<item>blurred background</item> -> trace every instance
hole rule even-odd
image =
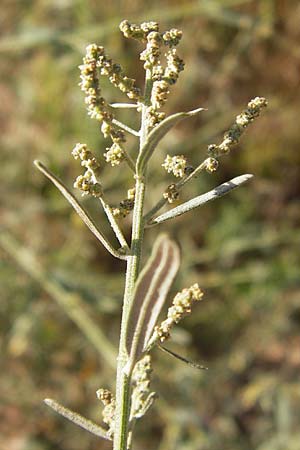
[[[101,247],[55,188],[34,169],[32,161],[38,157],[71,187],[81,168],[69,153],[77,142],[86,142],[101,158],[107,144],[98,130],[97,123],[87,118],[82,91],[78,88],[80,64],[87,44],[93,42],[104,45],[110,56],[123,64],[129,74],[142,83],[143,71],[138,55],[141,49],[137,42],[123,39],[118,29],[119,22],[126,17],[130,21],[159,20],[162,29],[178,27],[184,35],[179,52],[187,64],[164,109],[169,113],[204,106],[208,111],[177,126],[164,140],[151,164],[147,209],[152,205],[172,179],[160,168],[165,156],[185,153],[193,166],[205,158],[208,144],[219,143],[225,131],[251,98],[265,95],[270,105],[248,130],[229,156],[222,158],[219,170],[213,175],[203,174],[184,190],[182,200],[191,198],[241,173],[253,173],[255,179],[226,197],[164,225],[147,231],[145,257],[159,231],[168,231],[180,244],[183,256],[181,270],[171,294],[197,281],[205,292],[205,299],[177,329],[169,347],[192,360],[202,362],[210,369],[201,373],[158,351],[154,353],[153,389],[160,395],[155,406],[137,427],[135,448],[154,450],[299,450],[300,434],[300,281],[299,277],[300,211],[299,127],[300,101],[300,6],[298,1],[278,0],[169,0],[112,0],[108,2],[92,0],[1,0],[0,85],[1,170],[3,175],[1,186],[0,286],[1,296],[0,448],[4,450],[106,450],[111,446],[57,416],[42,403],[43,397],[51,397],[95,421],[101,420],[101,406],[94,393],[99,387],[114,388],[115,354],[118,340],[123,284],[124,264],[115,260]],[[115,204],[125,197],[132,180],[124,167],[112,168],[103,164],[103,183],[110,201]],[[96,201],[81,199],[103,230],[111,233]],[[107,99],[115,101],[127,101],[113,88],[104,83]],[[137,126],[135,113],[130,111],[119,115],[132,126]],[[123,223],[126,234],[130,233],[130,218]]]

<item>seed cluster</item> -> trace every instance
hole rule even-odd
[[[167,319],[163,321],[160,325],[155,327],[153,336],[150,341],[151,342],[159,341],[162,342],[169,338],[172,327],[179,322],[182,318],[191,313],[191,308],[194,302],[201,300],[204,294],[197,283],[196,283],[189,288],[184,288],[181,292],[177,293],[173,300],[172,306],[168,310]]]
[[[115,399],[113,395],[109,390],[105,389],[99,389],[96,393],[98,399],[103,403],[104,407],[102,411],[102,416],[103,422],[107,424],[109,428],[107,432],[108,436],[112,438],[113,434],[114,434],[115,420],[115,408],[116,404]]]
[[[220,145],[214,144],[208,145],[208,152],[211,156],[216,157],[228,153],[233,145],[237,144],[239,141],[246,128],[252,123],[254,119],[260,115],[262,108],[267,107],[267,100],[263,97],[256,97],[248,103],[248,107],[241,114],[237,116],[235,121],[228,131],[224,134],[223,140]]]
[[[135,366],[133,373],[132,380],[133,389],[131,401],[131,419],[133,418],[138,419],[144,416],[152,404],[154,400],[156,395],[154,392],[150,392],[150,386],[152,369],[151,364],[151,358],[149,354],[146,354]]]
[[[84,174],[77,177],[74,183],[74,187],[82,191],[82,195],[87,195],[89,194],[95,197],[102,197],[103,193],[101,184],[99,180],[100,169],[100,165],[99,163],[91,151],[88,149],[86,144],[77,143],[72,152],[74,159],[81,159],[81,166],[85,168]]]

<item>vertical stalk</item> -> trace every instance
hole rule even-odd
[[[141,256],[144,231],[144,224],[143,217],[145,190],[144,174],[136,174],[135,175],[136,182],[135,187],[135,201],[133,213],[131,244],[131,250],[130,255],[127,260],[127,265],[125,286],[122,315],[118,358],[116,388],[116,408],[115,415],[114,450],[127,450],[127,444],[129,428],[128,426],[130,411],[131,381],[131,373],[126,373],[124,369],[128,360],[128,356],[126,348],[126,328],[133,299],[135,283],[139,273],[140,260]],[[147,121],[147,107],[149,106],[152,86],[151,73],[148,69],[146,75],[144,98],[144,102],[142,106],[141,119],[140,142],[139,148],[141,150],[147,137],[148,130]]]
[[[128,257],[123,306],[121,327],[117,371],[116,394],[116,410],[115,414],[116,418],[115,424],[114,445],[114,450],[127,450],[128,423],[130,410],[130,389],[131,375],[124,372],[124,368],[128,360],[128,355],[126,349],[126,337],[125,333],[131,305],[133,298],[134,287],[138,274],[144,228],[143,219],[143,207],[144,201],[145,185],[142,180],[138,179],[136,181],[135,208],[134,206],[131,251],[131,255]]]

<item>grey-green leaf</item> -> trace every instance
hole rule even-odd
[[[137,173],[142,174],[146,165],[153,153],[157,145],[162,138],[166,135],[168,131],[184,118],[192,117],[200,113],[205,108],[200,108],[187,112],[181,112],[174,114],[170,116],[165,119],[152,130],[149,134],[146,141],[141,150],[139,156],[137,160]]]
[[[97,424],[75,412],[65,407],[56,401],[49,398],[44,399],[45,404],[61,415],[80,427],[99,437],[109,440],[111,440],[110,436],[108,436],[107,431]]]
[[[157,239],[154,245],[152,253],[146,265],[142,271],[137,281],[134,296],[133,306],[130,312],[126,333],[126,341],[127,351],[129,355],[129,362],[128,371],[132,370],[135,364],[146,348],[169,290],[179,267],[180,259],[179,249],[175,242],[171,240],[163,233]]]
[[[98,228],[86,210],[79,204],[77,200],[59,178],[58,178],[38,160],[34,160],[34,165],[55,185],[66,199],[71,205],[79,216],[95,236],[110,253],[117,258],[122,259],[126,259],[126,255],[123,255],[118,252],[104,235]]]
[[[174,218],[194,209],[206,203],[222,196],[228,193],[242,184],[246,182],[254,176],[250,174],[245,174],[234,178],[229,181],[222,184],[218,186],[212,190],[206,193],[196,197],[164,213],[157,217],[147,224],[148,227],[152,226],[157,225],[166,221]]]

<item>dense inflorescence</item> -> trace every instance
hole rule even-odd
[[[170,332],[174,325],[178,323],[182,318],[191,313],[192,305],[196,302],[201,300],[204,294],[197,283],[196,283],[189,288],[184,288],[181,292],[177,293],[173,300],[172,305],[168,310],[167,317],[161,324],[155,327],[151,342],[159,341],[163,342],[170,337]]]
[[[267,100],[263,97],[256,97],[249,102],[247,109],[237,116],[235,121],[228,131],[224,135],[223,140],[220,145],[214,144],[208,145],[208,152],[211,156],[216,157],[229,152],[232,146],[238,143],[241,137],[245,130],[260,114],[262,109],[267,106]]]
[[[120,29],[125,37],[136,39],[146,44],[146,48],[140,53],[140,58],[144,63],[145,70],[150,72],[152,82],[152,86],[150,102],[148,106],[148,123],[150,128],[154,127],[158,123],[165,118],[165,113],[159,111],[166,101],[170,92],[170,86],[176,83],[180,73],[184,68],[184,61],[178,56],[176,47],[179,43],[182,36],[182,32],[176,29],[172,29],[165,32],[161,33],[157,22],[146,22],[139,25],[131,24],[126,20],[120,23]],[[161,64],[162,56],[164,56],[166,61],[166,68]],[[163,46],[168,48],[165,52],[161,51]]]
[[[150,392],[151,375],[152,371],[151,362],[151,356],[147,353],[135,366],[132,377],[132,381],[133,389],[131,401],[131,419],[138,419],[143,417],[152,404],[156,396],[155,392]]]
[[[109,437],[112,437],[114,433],[115,421],[115,403],[116,405],[115,399],[113,395],[109,390],[100,388],[102,389],[97,390],[96,394],[98,399],[101,401],[104,406],[103,410],[102,411],[102,419],[105,424],[109,426],[108,427],[107,433]]]
[[[102,197],[103,193],[101,184],[99,178],[100,169],[100,165],[98,161],[91,151],[88,149],[86,144],[77,143],[72,152],[74,159],[81,159],[81,166],[85,168],[84,174],[77,177],[74,183],[74,187],[78,189],[82,192],[82,195],[87,195],[89,194],[95,197]]]

